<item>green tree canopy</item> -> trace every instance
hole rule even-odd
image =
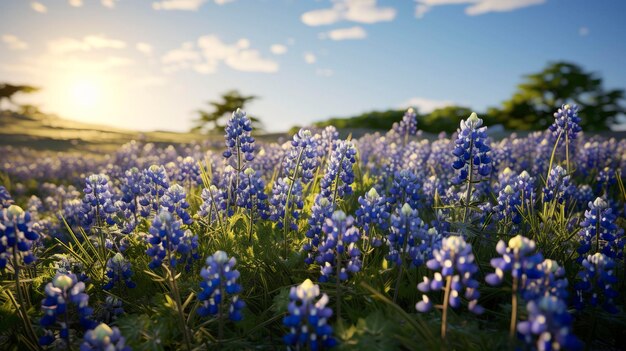
[[[19,93],[30,93],[35,92],[39,90],[39,88],[27,85],[14,85],[6,83],[0,83],[0,107],[2,106],[2,102],[6,99],[11,104],[13,96]]]
[[[566,62],[549,63],[541,72],[525,76],[525,80],[511,98],[503,103],[502,108],[491,108],[488,112],[489,116],[498,120],[508,129],[517,130],[543,130],[553,122],[553,114],[562,104],[574,102],[579,105],[579,115],[582,120],[582,129],[590,131],[607,130],[614,124],[618,115],[626,111],[625,107],[621,103],[624,97],[624,90],[604,90],[602,80],[593,73],[586,72],[578,65]]]
[[[439,133],[443,131],[449,133],[455,132],[459,126],[461,120],[466,118],[473,112],[470,108],[461,106],[445,106],[447,107],[437,108],[425,116],[418,124],[418,128],[431,133]]]
[[[195,120],[195,127],[191,130],[198,131],[224,131],[228,117],[238,108],[245,109],[246,104],[258,98],[259,97],[253,95],[245,96],[234,89],[223,94],[220,101],[209,101],[208,104],[212,107],[212,111],[207,111],[200,109],[196,111],[199,116],[199,118]],[[258,129],[262,129],[262,125],[259,119],[248,115],[254,127]]]

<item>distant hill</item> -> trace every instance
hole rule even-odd
[[[205,140],[210,137],[195,133],[182,133],[161,131],[141,132],[68,120],[56,116],[40,114],[33,116],[27,116],[9,111],[0,111],[0,145],[11,145],[17,147],[22,146],[41,150],[105,152],[115,150],[121,145],[132,140],[141,140],[161,144],[181,144]]]

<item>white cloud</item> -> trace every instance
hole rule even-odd
[[[355,27],[337,29],[322,33],[320,33],[320,38],[324,39],[327,38],[337,41],[346,40],[352,40],[363,39],[367,37],[367,32],[360,26],[353,26]]]
[[[81,0],[68,0],[69,5],[73,7],[81,7],[83,5],[83,1]]]
[[[279,44],[273,44],[272,46],[271,44],[270,50],[273,54],[277,55],[281,55],[285,54],[288,50],[288,49],[285,45]]]
[[[222,5],[236,1],[234,0],[214,0],[214,3],[218,5]]]
[[[304,54],[304,59],[307,64],[312,64],[316,62],[317,60],[317,59],[316,55],[310,52],[308,52]]]
[[[102,7],[103,6],[112,9],[115,7],[116,3],[117,2],[121,0],[101,0]]]
[[[423,113],[429,113],[436,109],[448,106],[455,105],[454,101],[444,100],[439,100],[431,99],[420,97],[413,97],[398,105],[398,108],[404,109],[409,107],[413,107],[417,108],[418,112]]]
[[[103,35],[91,35],[85,37],[81,40],[72,38],[61,38],[48,42],[48,50],[54,53],[61,54],[77,51],[88,51],[96,49],[122,49],[126,47],[126,43],[124,41],[108,38]]]
[[[39,13],[46,13],[47,11],[47,7],[41,3],[34,1],[36,2],[31,2],[31,8],[35,11]]]
[[[587,36],[589,33],[589,28],[585,26],[581,26],[578,31],[580,36]]]
[[[146,55],[151,55],[153,51],[153,47],[149,44],[144,42],[138,42],[136,45],[136,49],[142,53]]]
[[[334,72],[332,69],[324,68],[319,68],[317,69],[316,70],[316,75],[324,77],[329,77],[333,76]]]
[[[332,0],[333,4],[331,8],[315,10],[304,13],[301,17],[302,22],[310,26],[316,26],[327,25],[343,21],[349,21],[369,24],[386,21],[390,21],[394,19],[396,15],[396,9],[389,7],[377,7],[377,0]]]
[[[251,48],[251,42],[247,39],[243,38],[231,44],[224,43],[217,35],[206,35],[198,38],[197,43],[189,42],[185,43],[178,49],[172,50],[165,54],[161,60],[165,64],[164,71],[169,73],[185,69],[190,69],[202,74],[210,74],[215,72],[221,62],[233,69],[246,72],[255,72],[272,73],[278,71],[279,67],[278,63],[270,59],[263,57],[259,51]]]
[[[492,12],[507,12],[531,6],[543,4],[547,0],[416,0],[415,15],[417,18],[421,18],[435,6],[450,5],[460,5],[458,4],[468,5],[465,9],[465,14],[472,16],[484,14]]]
[[[153,9],[158,10],[174,10],[193,11],[197,11],[203,4],[207,2],[207,0],[164,0],[162,1],[153,2],[152,5]]]
[[[3,43],[11,50],[24,50],[28,48],[28,44],[17,37],[17,36],[9,34],[4,34],[1,38]]]

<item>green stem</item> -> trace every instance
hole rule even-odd
[[[518,301],[517,296],[518,282],[518,278],[514,276],[513,278],[512,289],[512,307],[510,325],[509,335],[512,340],[515,336],[516,327],[517,313],[517,309]]]
[[[404,257],[406,253],[408,241],[409,232],[409,228],[408,219],[405,219],[405,233],[402,252],[399,253],[400,257],[400,263],[398,271],[398,275],[396,281],[393,298],[393,302],[396,303],[399,289],[400,283],[402,276],[404,264]]]
[[[441,331],[441,335],[442,339],[446,339],[447,323],[447,314],[449,303],[450,292],[451,288],[451,284],[452,276],[447,276],[446,279],[446,283],[444,295],[443,307],[442,314]]]
[[[285,254],[284,258],[287,259],[288,255],[288,247],[287,234],[290,228],[288,224],[288,218],[290,211],[290,202],[289,202],[298,173],[298,171],[302,157],[304,149],[301,148],[296,161],[296,165],[291,179],[288,174],[287,177],[291,180],[291,184],[290,184],[285,202],[285,212],[283,220],[283,226],[284,246]]]
[[[464,202],[465,207],[463,217],[463,224],[467,224],[466,223],[469,213],[469,206],[471,199],[472,190],[473,182],[473,162],[472,153],[474,145],[473,146],[473,139],[470,143],[469,153],[470,157],[469,164],[469,172],[467,186],[467,191],[465,197],[465,204]]]
[[[187,350],[191,350],[191,341],[185,319],[181,301],[180,293],[177,285],[176,278],[176,270],[173,266],[171,272],[167,265],[163,265],[166,271],[170,278],[171,286],[172,291],[177,308],[180,326],[182,330],[186,345]],[[167,246],[168,264],[171,264],[172,260],[172,255],[170,247],[171,243],[171,237],[168,229],[167,234]]]

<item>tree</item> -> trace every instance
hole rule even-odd
[[[469,108],[461,106],[446,106],[434,110],[423,118],[418,125],[419,128],[430,133],[439,133],[443,131],[450,133],[455,132],[459,126],[461,120],[467,118],[473,111]]]
[[[618,115],[626,111],[625,107],[621,103],[624,97],[624,91],[618,89],[605,91],[602,85],[602,80],[593,73],[586,72],[578,65],[566,62],[549,63],[541,72],[525,76],[525,81],[519,85],[516,93],[508,100],[504,102],[502,108],[492,108],[488,110],[488,115],[499,120],[507,129],[524,130],[543,130],[553,122],[553,114],[562,104],[574,102],[579,106],[579,115],[582,120],[581,124],[584,130],[592,131],[607,130],[614,124]]]
[[[245,105],[250,102],[257,99],[259,97],[252,95],[247,96],[241,95],[237,90],[232,90],[225,93],[221,96],[221,101],[209,101],[208,104],[213,107],[213,111],[209,112],[201,109],[195,111],[199,114],[199,118],[194,121],[196,125],[191,131],[224,131],[227,119],[237,108],[245,109]],[[248,115],[254,127],[258,129],[262,129],[262,125],[259,119]]]
[[[25,85],[14,85],[6,83],[0,83],[0,108],[1,108],[3,100],[7,100],[10,104],[14,104],[13,103],[12,99],[15,94],[22,93],[30,93],[35,92],[39,90],[39,88],[31,86]]]

